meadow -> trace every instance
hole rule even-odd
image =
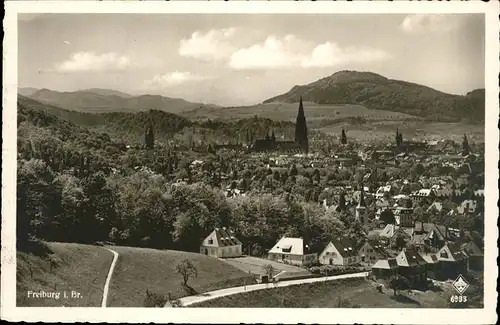
[[[389,289],[379,292],[374,282],[363,279],[346,279],[333,281],[299,285],[255,291],[228,296],[208,301],[192,306],[193,307],[274,308],[443,308],[447,307],[447,292],[425,292],[415,291],[410,295],[405,293],[394,296],[393,291]]]
[[[103,289],[107,274],[114,255],[101,247],[88,245],[67,243],[46,243],[39,242],[31,244],[29,248],[24,251],[17,251],[17,279],[16,302],[19,307],[100,307],[102,299]],[[28,297],[28,291],[37,292],[59,292],[59,299]],[[71,298],[71,290],[79,293],[83,296],[78,299]],[[64,297],[64,291],[69,297]]]

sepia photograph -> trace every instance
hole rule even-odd
[[[191,12],[19,12],[15,17],[16,76],[10,91],[13,140],[8,152],[14,165],[2,170],[12,176],[9,232],[13,245],[7,252],[2,242],[2,306],[6,297],[4,264],[8,252],[13,268],[12,307],[133,307],[195,315],[205,309],[252,310],[323,310],[349,310],[354,321],[358,309],[421,313],[420,309],[495,313],[490,302],[486,311],[485,276],[489,272],[492,292],[496,279],[496,252],[497,188],[487,193],[485,183],[496,183],[498,170],[488,171],[498,157],[498,106],[487,104],[487,94],[498,97],[498,84],[487,90],[487,9],[495,9],[487,4],[472,12],[384,12],[362,13],[288,12],[223,12]],[[487,127],[497,133],[488,138]]]

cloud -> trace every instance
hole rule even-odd
[[[207,76],[203,76],[191,73],[192,72],[182,72],[177,71],[154,76],[152,79],[146,81],[145,84],[146,87],[156,88],[160,88],[179,85],[190,82],[196,82],[211,79],[211,77]]]
[[[270,36],[262,43],[253,45],[247,48],[240,49],[231,55],[229,65],[235,69],[249,69],[272,68],[283,68],[291,66],[296,66],[300,64],[301,58],[296,52],[296,47],[300,41],[296,39],[293,35],[288,35],[281,40],[274,36]]]
[[[456,15],[432,14],[414,14],[406,16],[400,26],[402,30],[408,33],[414,33],[412,34],[427,32],[444,32],[449,31],[455,29],[459,27],[462,21],[460,16]]]
[[[186,57],[190,57],[198,59],[215,60],[225,59],[235,50],[229,41],[235,35],[235,28],[227,28],[223,29],[213,29],[205,33],[197,31],[192,34],[190,38],[180,40],[179,55]]]
[[[341,48],[336,43],[326,42],[315,47],[312,51],[310,55],[301,62],[303,67],[330,67],[347,63],[361,63],[381,61],[391,58],[391,55],[383,50],[366,47],[351,47]]]
[[[255,44],[247,48],[241,49],[231,55],[229,63],[230,67],[240,70],[251,69],[277,69],[303,67],[303,68],[318,67],[330,67],[353,62],[369,62],[385,60],[391,57],[387,52],[379,49],[374,49],[367,47],[350,47],[342,48],[337,43],[327,42],[317,45],[312,43],[298,38],[293,35],[288,35],[281,39],[274,36],[269,36],[263,43]]]
[[[130,66],[130,59],[126,56],[115,53],[114,52],[99,54],[92,52],[79,52],[71,54],[69,59],[56,65],[56,71],[61,72],[72,72],[95,71],[105,71],[122,70]]]

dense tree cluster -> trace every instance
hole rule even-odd
[[[133,147],[103,132],[94,132],[41,110],[28,108],[20,105],[18,109],[18,153],[17,204],[18,240],[22,242],[34,237],[52,241],[92,243],[99,241],[111,241],[122,245],[180,249],[198,252],[201,240],[215,227],[232,227],[243,243],[244,251],[253,254],[263,254],[283,235],[300,236],[319,246],[340,236],[351,238],[359,247],[364,239],[364,230],[354,218],[355,199],[338,192],[334,188],[367,186],[374,189],[401,177],[406,177],[411,181],[392,194],[407,193],[423,188],[419,178],[424,175],[449,175],[455,177],[457,189],[465,190],[460,199],[472,197],[473,185],[484,184],[480,174],[471,174],[466,171],[437,165],[428,169],[422,165],[402,162],[399,167],[383,166],[341,168],[337,166],[313,167],[304,162],[283,166],[272,166],[268,156],[264,155],[260,158],[244,159],[236,152],[228,151],[213,152],[184,149],[159,141],[147,151],[141,146]],[[415,220],[434,222],[461,229],[482,231],[483,219],[461,215],[447,216],[448,204],[438,214],[427,211],[431,203],[424,200],[414,206]],[[250,119],[242,122],[235,122],[233,127],[258,124],[259,119]],[[382,220],[388,224],[394,221],[394,215],[383,213]],[[244,192],[246,196],[228,195],[227,190]],[[143,120],[142,137],[147,126],[155,119]],[[154,130],[154,139],[160,132],[153,122],[150,133]],[[329,207],[322,206],[326,198]]]

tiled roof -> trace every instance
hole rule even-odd
[[[417,251],[412,249],[403,249],[400,253],[396,258],[396,260],[398,264],[398,266],[409,267],[410,267],[422,265],[428,264],[427,263]]]
[[[372,269],[393,269],[397,268],[397,261],[394,259],[379,259],[372,267]]]
[[[270,253],[281,254],[302,255],[307,254],[311,254],[309,245],[304,244],[304,240],[302,238],[284,237],[283,236],[269,252]]]
[[[484,254],[481,250],[474,242],[471,241],[464,244],[460,247],[462,251],[466,253],[469,256],[484,256]]]
[[[332,243],[336,248],[339,252],[342,257],[350,257],[355,256],[357,255],[357,251],[355,251],[354,246],[352,242],[346,239],[342,239],[340,240],[336,240],[332,241]]]
[[[227,246],[240,245],[241,243],[235,236],[234,232],[225,228],[216,228],[215,230],[215,234],[217,238],[217,242],[219,247]]]
[[[369,241],[365,244],[371,245],[370,246],[375,252],[381,256],[386,258],[390,256],[389,252],[387,251],[381,243],[374,241]]]
[[[429,264],[434,264],[439,262],[439,261],[438,257],[434,254],[420,254],[423,259]]]

